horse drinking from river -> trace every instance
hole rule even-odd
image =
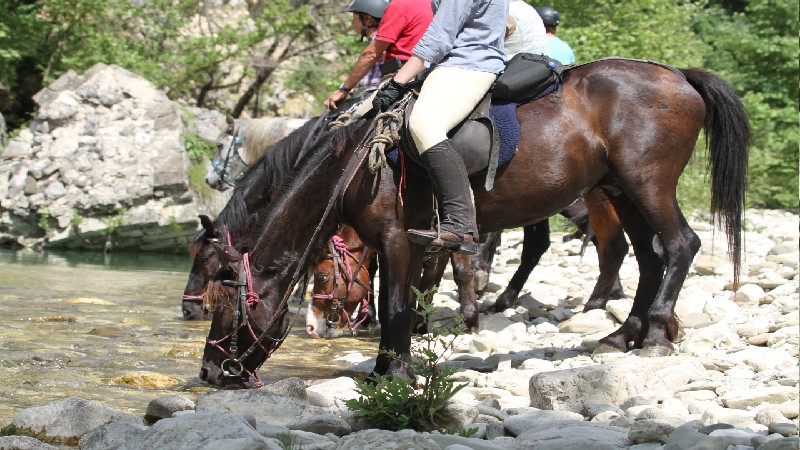
[[[676,69],[645,61],[606,59],[565,70],[561,93],[518,106],[516,113],[520,126],[519,152],[499,171],[492,190],[484,191],[485,173],[471,176],[480,233],[528,225],[556,214],[591,189],[605,189],[629,237],[639,265],[640,279],[630,314],[621,327],[600,341],[599,351],[623,351],[641,347],[643,355],[669,355],[679,334],[673,307],[701,241],[682,215],[675,195],[679,177],[691,157],[700,131],[705,129],[709,145],[712,215],[720,220],[727,235],[737,284],[740,265],[742,216],[750,129],[741,102],[726,82],[703,69]],[[365,243],[378,251],[381,271],[379,296],[380,350],[373,373],[409,377],[411,332],[415,321],[415,301],[410,288],[418,281],[425,248],[409,243],[404,230],[429,226],[432,218],[430,182],[411,174],[400,203],[397,190],[402,174],[390,167],[371,173],[364,164],[366,153],[362,144],[372,128],[366,119],[324,135],[262,215],[250,235],[250,254],[229,257],[209,285],[209,301],[216,308],[203,358],[200,377],[216,385],[231,381],[259,368],[284,339],[289,327],[287,302],[292,289],[313,259],[314,253],[343,223],[351,225]],[[244,350],[233,351],[226,343],[235,338]],[[251,333],[243,332],[244,319],[249,324]],[[224,255],[225,246],[216,244],[219,255]],[[229,284],[238,282],[239,295]]]

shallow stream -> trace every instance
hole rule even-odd
[[[34,252],[0,250],[0,399],[0,427],[6,426],[21,409],[45,404],[66,397],[75,396],[141,415],[150,400],[159,396],[179,393],[194,399],[196,395],[214,389],[197,378],[209,322],[186,322],[181,317],[180,299],[192,263],[187,256],[165,255],[141,255]],[[332,362],[335,356],[354,350],[370,357],[377,352],[377,338],[346,337],[325,341],[306,337],[303,322],[297,322],[287,340],[261,370],[262,381],[269,382],[291,376],[307,379],[329,378],[347,374],[344,370],[347,364]]]

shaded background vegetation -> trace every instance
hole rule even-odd
[[[286,114],[286,104],[300,104],[291,113],[308,116],[320,112],[322,100],[339,84],[363,45],[350,28],[350,16],[342,11],[347,1],[313,0],[75,0],[0,0],[0,109],[12,130],[24,125],[34,112],[33,94],[69,69],[81,72],[97,62],[117,64],[139,74],[165,90],[173,99],[238,115]],[[798,88],[800,84],[798,25],[798,1],[755,0],[595,0],[560,0],[549,3],[560,11],[562,22],[558,34],[574,48],[578,63],[609,56],[650,59],[681,67],[699,66],[715,71],[732,84],[746,106],[754,133],[750,164],[748,205],[771,208],[798,207]],[[708,206],[702,143],[681,182],[680,197],[684,206],[703,208]]]

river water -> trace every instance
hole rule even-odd
[[[142,416],[149,401],[161,395],[181,394],[193,399],[199,394],[215,389],[198,378],[208,322],[188,322],[181,318],[180,300],[192,262],[186,255],[140,255],[36,252],[0,250],[0,399],[0,427],[6,426],[21,409],[45,404],[65,397],[76,396]],[[261,370],[262,381],[269,382],[291,376],[307,379],[330,378],[348,374],[344,369],[348,364],[333,362],[334,357],[355,351],[371,357],[377,353],[377,338],[346,337],[325,341],[306,337],[303,317],[298,318],[291,335]]]

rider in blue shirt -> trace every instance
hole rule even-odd
[[[540,7],[536,9],[542,19],[546,29],[548,42],[550,49],[550,56],[558,61],[562,64],[567,65],[575,63],[575,57],[572,49],[568,44],[556,36],[556,29],[560,22],[560,16],[557,10],[551,7]]]

